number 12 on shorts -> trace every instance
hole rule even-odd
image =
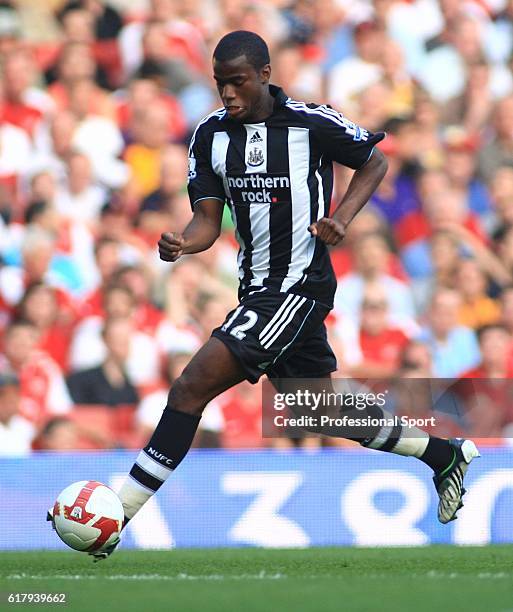
[[[250,329],[257,323],[258,316],[253,310],[245,310],[242,316],[246,319],[243,323],[236,325],[230,329],[232,325],[242,312],[244,306],[239,306],[232,315],[220,329],[224,332],[229,331],[230,334],[240,340],[244,339],[246,335],[246,331]]]

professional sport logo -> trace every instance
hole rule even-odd
[[[262,150],[256,147],[249,152],[247,164],[252,167],[260,166],[264,161],[264,155]]]
[[[250,204],[274,204],[291,201],[290,184],[290,179],[288,175],[276,173],[271,174],[265,173],[254,173],[256,174],[234,175],[227,176],[227,182],[232,202],[236,205],[246,206]]]

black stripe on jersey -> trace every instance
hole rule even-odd
[[[249,206],[235,206],[232,201],[231,206],[235,214],[237,230],[244,243],[242,266],[243,275],[241,279],[242,288],[246,288],[251,281],[252,277],[251,268],[252,264],[253,242],[250,219],[250,211]],[[234,174],[240,175],[245,173],[246,169],[245,157],[246,137],[246,131],[242,125],[236,125],[227,130],[230,140],[227,150],[226,161],[226,171],[227,175]]]
[[[264,286],[279,290],[282,283],[288,272],[288,268],[291,261],[292,249],[292,201],[275,204],[270,204],[269,222],[270,244],[269,278],[264,279]],[[267,145],[267,167],[273,173],[280,173],[289,174],[288,134],[288,127],[278,127],[276,128],[268,128]]]
[[[310,194],[311,204],[311,213],[310,222],[314,223],[317,219],[319,207],[318,201],[319,197],[319,186],[318,179],[315,172],[318,170],[320,175],[320,167],[315,158],[313,160],[311,154],[310,159],[310,167],[307,181]],[[315,151],[315,143],[311,131],[309,135],[310,147],[311,152]]]
[[[130,471],[130,475],[138,482],[142,485],[151,490],[156,491],[160,488],[163,483],[164,482],[156,478],[144,470],[138,465],[134,464]]]
[[[330,217],[331,194],[333,190],[333,167],[331,161],[321,157],[320,162],[322,163],[315,169],[321,178],[323,198],[324,200],[324,210],[323,217]],[[315,253],[313,257],[312,262],[308,268],[307,273],[325,257],[327,252],[327,248],[323,241],[318,240],[315,246]],[[317,216],[319,209],[319,182],[314,171],[315,185],[315,203],[316,201],[315,213]],[[312,223],[318,219],[316,217],[312,219]],[[314,193],[311,188],[309,193],[312,193],[312,198]],[[310,186],[310,175],[307,182]]]
[[[323,187],[324,197],[324,216],[329,218],[330,214],[331,199],[333,188],[333,177],[332,162],[324,157],[323,156],[321,166],[319,169],[319,174],[321,175]]]

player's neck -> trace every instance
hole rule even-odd
[[[272,115],[274,104],[274,98],[268,91],[259,101],[255,106],[254,112],[248,117],[244,121],[244,123],[259,123],[264,121]]]

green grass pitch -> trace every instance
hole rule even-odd
[[[0,610],[53,608],[76,611],[200,612],[294,612],[423,611],[464,610],[468,612],[513,612],[513,546],[470,547],[433,546],[420,548],[357,549],[353,548],[316,548],[299,550],[229,549],[209,549],[158,551],[118,551],[108,560],[95,564],[86,555],[70,552],[0,553]],[[25,605],[7,603],[7,594],[14,593],[66,593],[67,604]]]

